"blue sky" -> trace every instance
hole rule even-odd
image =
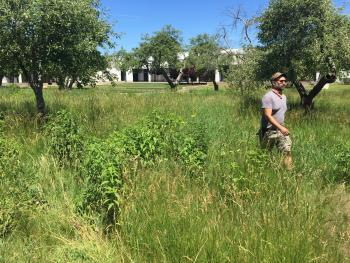
[[[169,1],[153,0],[147,1],[135,0],[131,1],[125,0],[118,1],[112,0],[102,0],[102,7],[108,11],[110,23],[113,22],[115,31],[122,34],[121,38],[116,41],[117,46],[117,50],[122,47],[127,50],[137,47],[143,34],[148,33],[152,33],[159,30],[165,25],[170,24],[175,28],[181,30],[184,42],[187,43],[190,38],[202,33],[215,34],[221,25],[229,24],[230,20],[227,14],[227,10],[241,6],[248,18],[255,14],[260,13],[267,7],[269,0],[252,0],[248,1],[238,0],[209,0],[205,1],[185,0]],[[231,34],[231,47],[236,48],[241,47],[240,34],[240,30]],[[334,2],[337,7],[343,4],[347,0],[335,0]],[[349,13],[349,6],[347,6],[346,13]]]

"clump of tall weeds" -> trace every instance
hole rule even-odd
[[[87,146],[84,160],[82,168],[82,173],[85,180],[85,187],[82,200],[79,206],[79,210],[84,213],[89,215],[98,214],[106,228],[115,226],[123,199],[125,182],[125,176],[131,172],[135,173],[132,167],[148,167],[153,165],[160,161],[165,161],[169,159],[173,159],[183,165],[185,171],[195,174],[203,169],[207,152],[207,146],[204,132],[204,128],[189,128],[189,124],[175,116],[169,116],[162,115],[157,112],[153,112],[152,114],[143,119],[138,123],[119,131],[115,132],[105,140],[92,140]]]
[[[0,238],[4,238],[15,229],[19,221],[23,219],[27,211],[32,209],[38,202],[38,194],[35,187],[32,184],[32,174],[28,174],[28,171],[25,171],[21,163],[21,158],[20,154],[22,149],[20,144],[19,144],[14,140],[5,136],[3,130],[4,122],[0,119],[0,209]]]
[[[46,126],[45,132],[46,134],[49,152],[56,158],[61,165],[68,165],[75,166],[79,165],[83,155],[84,143],[83,137],[78,125],[71,113],[65,110],[61,110],[50,120]]]

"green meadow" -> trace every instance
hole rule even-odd
[[[306,113],[299,105],[299,98],[296,89],[286,89],[289,110],[285,122],[292,136],[294,169],[287,172],[280,163],[280,155],[276,152],[269,153],[260,149],[256,135],[260,119],[260,99],[265,89],[242,97],[238,91],[222,87],[217,93],[211,86],[196,86],[184,92],[170,90],[166,84],[119,84],[115,87],[109,86],[61,91],[54,87],[43,89],[49,115],[43,124],[37,118],[33,91],[28,88],[0,87],[1,136],[0,141],[0,262],[345,262],[350,261],[350,195],[348,185],[350,179],[350,86],[333,84],[316,97],[314,110]],[[95,164],[99,165],[104,177],[102,184]],[[108,193],[100,191],[100,185],[111,186]],[[68,134],[72,134],[68,146],[63,138]],[[69,151],[62,154],[62,146]],[[119,155],[117,161],[111,152]],[[113,216],[105,215],[112,210]]]

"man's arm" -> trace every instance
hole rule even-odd
[[[263,114],[268,121],[276,128],[281,131],[282,134],[286,136],[289,135],[289,130],[285,127],[278,123],[278,122],[272,115],[272,109],[270,108],[263,108]]]

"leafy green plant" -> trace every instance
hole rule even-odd
[[[204,125],[199,123],[194,122],[192,125],[185,125],[176,135],[176,144],[172,147],[176,148],[178,157],[179,157],[180,161],[185,167],[185,169],[191,173],[195,173],[201,171],[204,167],[208,149]]]
[[[144,165],[153,164],[157,158],[164,158],[172,156],[174,149],[174,143],[177,143],[176,137],[179,136],[180,129],[183,124],[180,118],[172,115],[165,116],[155,111],[151,114],[143,119],[139,123],[124,130],[119,134],[115,134],[114,140],[118,141],[121,146],[127,154],[140,161]]]
[[[72,114],[65,110],[61,110],[56,114],[46,127],[46,133],[49,151],[60,163],[62,165],[68,164],[73,165],[79,164],[83,153],[83,137],[76,122],[73,117]]]
[[[119,147],[110,141],[94,140],[88,144],[83,165],[83,172],[86,184],[83,194],[83,198],[78,210],[82,212],[87,212],[88,214],[92,214],[96,213],[101,215],[103,223],[107,225],[115,225],[119,211],[121,197],[121,193],[123,186],[123,168],[125,161],[123,153]]]
[[[162,142],[159,138],[160,132],[156,130],[150,129],[144,125],[135,125],[137,126],[130,127],[126,129],[121,133],[116,133],[112,136],[111,140],[119,146],[127,156],[141,162],[143,165],[147,165],[152,164],[157,157],[161,154],[163,147]]]

